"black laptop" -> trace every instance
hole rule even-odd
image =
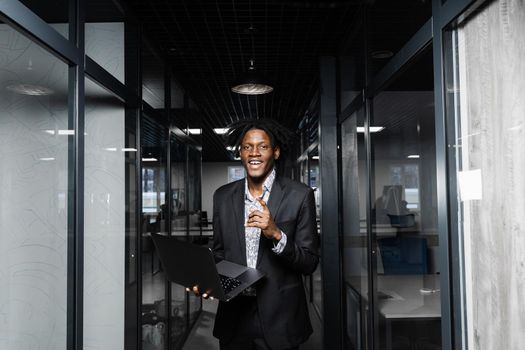
[[[224,260],[216,263],[211,249],[180,240],[180,238],[167,236],[158,234],[151,234],[152,238],[168,280],[186,287],[191,288],[197,285],[200,293],[205,293],[214,298],[224,301],[229,301],[263,277],[265,274],[255,269]]]

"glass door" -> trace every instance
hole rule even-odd
[[[438,255],[440,249],[448,249],[440,246],[437,229],[435,123],[432,60],[432,50],[427,50],[412,62],[406,71],[373,98],[369,128],[371,163],[370,183],[371,196],[371,226],[373,263],[372,292],[368,293],[373,302],[375,349],[441,349],[441,311]]]

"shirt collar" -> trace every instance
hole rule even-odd
[[[263,192],[262,197],[264,198],[266,194],[267,193],[271,192],[272,187],[276,176],[276,172],[275,167],[274,167],[263,183]],[[248,187],[248,181],[246,177],[245,180],[245,198],[251,201],[255,200],[255,199],[251,194]]]

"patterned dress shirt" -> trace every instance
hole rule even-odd
[[[252,227],[245,227],[245,232],[247,267],[256,268],[261,230],[260,228]],[[261,204],[251,194],[248,188],[248,182],[246,178],[245,183],[245,222],[247,222],[250,212],[254,210],[262,210]],[[269,199],[272,187],[276,176],[276,172],[274,168],[263,183],[263,191],[262,198],[267,204]],[[285,234],[281,232],[282,235],[281,240],[271,249],[274,253],[279,254],[283,251],[286,244],[287,238]]]

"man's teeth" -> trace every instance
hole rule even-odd
[[[253,160],[248,162],[253,165],[257,165],[262,163],[261,161]]]

